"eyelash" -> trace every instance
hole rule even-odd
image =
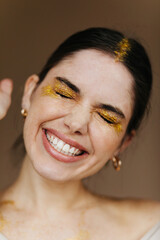
[[[108,123],[112,125],[115,124],[117,123],[115,122],[114,122],[105,118],[100,114],[98,113],[101,118]]]
[[[57,94],[64,98],[70,99],[74,99],[71,97],[69,97],[56,91],[55,90],[56,94]]]

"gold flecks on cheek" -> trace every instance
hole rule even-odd
[[[115,116],[112,115],[105,110],[103,109],[96,108],[94,111],[96,111],[100,116],[106,123],[108,125],[111,127],[113,127],[117,133],[118,133],[122,132],[123,128],[122,130],[122,124],[119,119]]]
[[[122,124],[120,123],[118,123],[113,126],[116,132],[118,133],[122,132],[123,128],[122,130]]]
[[[51,85],[47,85],[47,86],[42,87],[42,96],[49,96],[55,98],[57,98],[58,97],[53,88]]]

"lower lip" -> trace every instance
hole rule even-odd
[[[55,149],[52,147],[47,138],[45,133],[45,129],[42,129],[42,138],[44,147],[49,154],[55,159],[59,161],[67,163],[76,162],[82,160],[88,156],[88,154],[86,153],[83,154],[78,156],[71,156],[65,155],[59,152]]]

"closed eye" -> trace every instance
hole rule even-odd
[[[64,98],[73,99],[73,97],[68,95],[68,94],[65,95],[59,92],[55,91],[56,93],[57,94]]]
[[[108,119],[104,117],[100,114],[98,113],[102,119],[106,121],[108,123],[114,125],[112,124],[117,124],[117,122],[113,121],[112,120],[108,118]]]

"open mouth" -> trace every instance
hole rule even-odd
[[[45,129],[45,134],[48,141],[53,148],[59,152],[65,155],[72,156],[78,156],[84,154],[84,151],[77,148],[63,141]]]
[[[89,154],[83,146],[67,137],[66,135],[62,134],[56,130],[54,129],[42,128],[42,138],[44,147],[49,154],[55,159],[62,162],[69,163],[76,162],[80,160],[86,159],[86,156],[87,158]]]

